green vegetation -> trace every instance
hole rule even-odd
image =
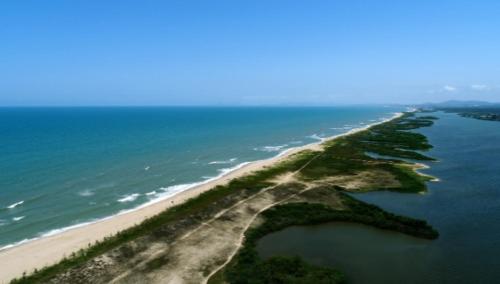
[[[438,233],[424,221],[396,215],[386,212],[378,207],[357,200],[345,194],[341,194],[342,203],[347,206],[347,210],[338,210],[322,203],[291,203],[277,206],[263,212],[264,222],[260,225],[247,231],[244,245],[232,262],[225,268],[225,280],[231,283],[243,284],[248,283],[300,283],[298,282],[281,282],[276,280],[290,273],[289,268],[284,265],[276,265],[276,263],[288,263],[294,261],[294,258],[280,257],[273,257],[267,260],[262,260],[255,249],[258,240],[268,234],[295,225],[310,225],[336,221],[351,222],[374,226],[378,228],[392,230],[427,239],[434,239],[438,237]],[[343,283],[345,280],[341,273],[333,269],[308,266],[302,261],[295,260],[298,271],[320,283]]]
[[[345,279],[343,274],[335,270],[323,267],[310,265],[298,257],[289,257],[277,256],[260,262],[256,268],[256,271],[244,271],[246,278],[243,282],[237,280],[243,280],[242,275],[238,275],[237,279],[229,280],[230,283],[289,283],[293,284],[312,283],[345,283]],[[252,274],[247,274],[249,272]]]
[[[328,142],[323,152],[304,151],[277,165],[234,180],[224,186],[218,186],[185,203],[171,208],[137,225],[93,245],[54,265],[39,270],[28,276],[12,281],[12,283],[44,283],[62,273],[80,266],[100,255],[117,249],[125,259],[138,253],[140,249],[127,246],[128,243],[139,238],[172,239],[182,231],[190,228],[214,216],[223,208],[227,208],[246,197],[252,196],[263,189],[275,185],[270,180],[281,174],[299,171],[301,180],[308,182],[318,181],[339,175],[355,175],[362,171],[381,170],[392,175],[399,183],[398,187],[382,188],[374,187],[369,190],[391,190],[403,192],[418,192],[426,190],[425,182],[428,178],[417,174],[407,165],[396,158],[420,160],[434,160],[416,151],[424,151],[431,148],[425,136],[407,130],[431,126],[434,118],[428,117],[417,118],[412,114],[406,114],[402,117],[366,130]],[[263,261],[258,258],[254,249],[255,241],[264,235],[291,225],[303,225],[334,221],[348,221],[361,223],[431,239],[437,237],[437,233],[424,222],[387,213],[380,208],[357,201],[345,194],[341,194],[346,210],[337,210],[326,205],[315,203],[301,203],[281,205],[263,212],[265,223],[257,228],[247,232],[244,249],[239,252],[235,262],[230,265],[225,274],[216,274],[216,278],[228,280],[232,283],[305,283],[314,281],[320,283],[342,283],[344,278],[340,273],[334,270],[310,265],[297,258],[275,258]],[[146,270],[155,270],[169,261],[163,257],[146,264]],[[393,160],[378,159],[367,156],[367,152],[394,157]]]
[[[402,117],[389,122],[372,127],[368,130],[360,132],[328,142],[323,153],[315,159],[305,168],[301,171],[301,175],[304,180],[315,180],[337,175],[352,175],[362,171],[383,170],[393,175],[402,185],[397,188],[375,188],[371,190],[391,190],[411,193],[425,191],[426,187],[425,183],[429,178],[415,173],[413,169],[403,165],[396,159],[392,163],[385,160],[371,157],[366,153],[375,153],[380,155],[406,159],[430,161],[435,160],[414,150],[424,151],[432,148],[424,135],[406,131],[432,125],[432,121],[421,118],[416,118],[409,113]]]
[[[317,203],[292,203],[276,206],[262,213],[262,216],[266,219],[264,224],[255,229],[250,230],[246,235],[246,240],[251,241],[256,240],[271,232],[277,231],[293,225],[312,225],[335,221],[352,222],[370,225],[383,229],[389,229],[422,238],[430,239],[434,239],[438,237],[438,233],[424,221],[396,215],[385,211],[374,205],[367,204],[363,202],[356,200],[348,195],[339,192],[342,202],[347,208],[343,210],[339,210],[331,207],[325,204]],[[335,189],[330,190],[335,191]]]
[[[387,156],[391,156],[397,158],[401,158],[419,160],[434,160],[434,159],[414,151],[425,151],[433,147],[427,141],[426,137],[421,134],[405,131],[416,129],[422,127],[428,127],[433,124],[432,120],[417,118],[409,119],[409,114],[390,123],[378,125],[372,128],[368,131],[361,132],[347,138],[355,147],[364,152],[372,152]]]
[[[350,211],[347,215],[344,211],[336,212],[340,221],[349,221],[373,226],[382,229],[386,229],[396,231],[421,238],[430,239],[435,239],[439,236],[438,232],[434,229],[425,221],[402,216],[387,212],[377,206],[365,203],[355,199],[353,197],[344,194],[342,197],[344,204],[348,206]]]
[[[418,117],[421,119],[428,120],[436,120],[439,118],[434,116],[429,115],[427,116],[422,116]]]
[[[476,119],[481,120],[496,121],[500,121],[500,107],[461,107],[459,108],[445,108],[439,109],[448,112],[457,113],[463,117]]]

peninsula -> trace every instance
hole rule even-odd
[[[317,281],[327,283],[344,283],[345,275],[334,268],[313,266],[298,258],[277,257],[261,259],[255,249],[255,242],[265,235],[292,225],[305,225],[337,221],[361,223],[383,229],[392,230],[422,238],[433,239],[438,237],[437,231],[424,221],[396,215],[357,200],[347,193],[381,190],[409,193],[422,193],[426,191],[426,183],[434,178],[416,172],[423,164],[408,163],[408,159],[432,162],[432,158],[420,153],[432,147],[424,136],[410,130],[433,125],[434,117],[421,117],[409,112],[382,123],[363,128],[319,143],[297,148],[273,159],[252,163],[216,181],[198,187],[137,211],[0,252],[0,259],[4,264],[1,281],[8,281],[17,276],[11,283],[132,283],[140,281],[152,283],[247,283],[251,278],[253,283]],[[36,256],[27,260],[26,255]]]

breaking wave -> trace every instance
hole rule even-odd
[[[23,204],[24,202],[25,201],[21,201],[17,202],[6,207],[9,209],[12,209],[18,206]]]
[[[131,202],[136,200],[136,199],[141,195],[137,193],[132,193],[134,194],[127,195],[122,198],[117,200],[119,202],[123,202],[121,203],[127,202]]]
[[[229,164],[233,163],[238,159],[236,158],[232,158],[228,160],[216,161],[212,161],[208,163],[209,165],[218,164]]]
[[[266,146],[254,148],[254,150],[258,151],[269,152],[278,152],[282,150],[283,149],[289,145],[287,144],[282,144],[284,145],[270,146]]]

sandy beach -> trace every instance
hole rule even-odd
[[[23,272],[27,273],[55,263],[74,252],[108,236],[113,235],[120,231],[140,223],[146,219],[155,215],[171,207],[182,203],[201,194],[219,185],[225,184],[231,180],[268,167],[287,159],[292,155],[305,150],[321,150],[321,144],[327,141],[362,131],[374,125],[386,122],[403,115],[399,113],[390,119],[363,127],[354,129],[346,133],[330,137],[321,141],[298,147],[289,149],[277,156],[272,158],[249,163],[215,180],[196,186],[153,204],[87,225],[68,230],[54,235],[41,238],[0,251],[0,283],[7,283],[14,278],[22,276]]]

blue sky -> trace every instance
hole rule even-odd
[[[457,99],[500,101],[500,1],[313,1],[124,1],[58,0],[42,1],[5,0],[0,2],[0,105],[305,105],[328,105],[360,103],[411,103]]]

